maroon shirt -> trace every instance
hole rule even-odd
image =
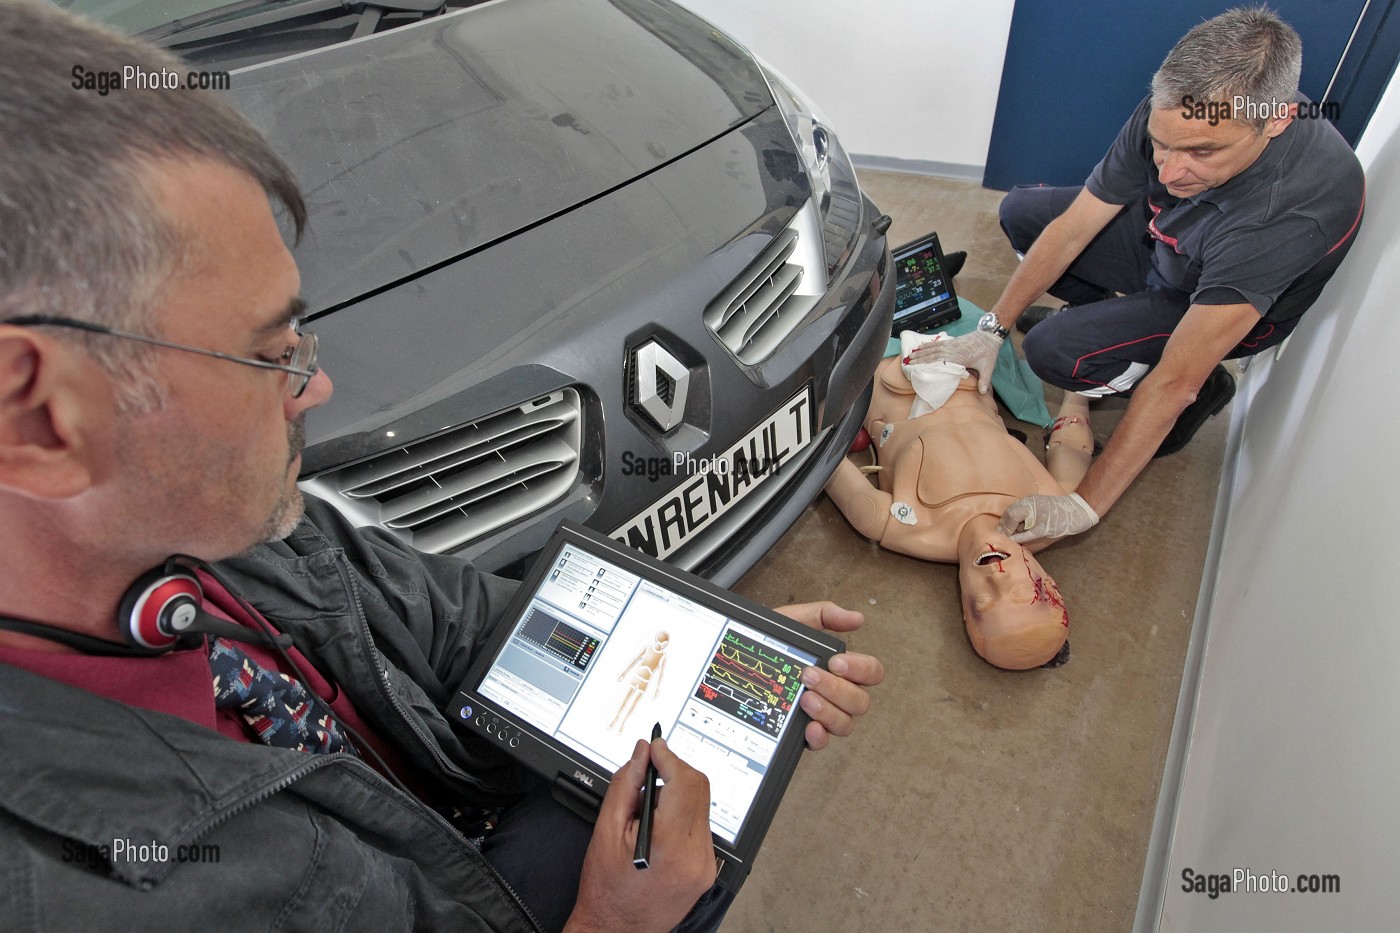
[[[125,704],[175,716],[219,732],[234,740],[256,742],[239,711],[215,709],[212,674],[203,647],[148,657],[93,656],[71,652],[52,652],[0,646],[0,661]],[[279,671],[301,681],[312,692],[328,702],[335,717],[363,736],[396,774],[403,776],[407,770],[400,756],[364,722],[347,696],[325,679],[294,647],[287,650],[307,676],[289,668],[272,647],[239,642],[237,646],[262,667]],[[197,573],[205,595],[203,609],[211,615],[256,630],[262,630],[225,589],[208,574]],[[372,755],[364,759],[377,768]]]

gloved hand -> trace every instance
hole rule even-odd
[[[1063,496],[1034,495],[1017,500],[1008,506],[998,525],[998,530],[1008,535],[1018,544],[1044,539],[1053,540],[1086,531],[1098,523],[1099,517],[1083,498],[1075,493]],[[1023,530],[1016,530],[1023,525]]]
[[[907,364],[914,364],[944,361],[956,363],[978,374],[978,391],[984,395],[990,387],[996,360],[1004,340],[987,331],[975,330],[963,335],[933,342],[911,353],[906,359]]]

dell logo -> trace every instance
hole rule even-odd
[[[592,777],[579,770],[575,770],[573,777],[590,788],[594,788],[594,781]]]
[[[651,338],[634,352],[632,393],[635,406],[665,433],[681,423],[685,412],[691,372],[656,340]]]

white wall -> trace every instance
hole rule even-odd
[[[1217,517],[1216,564],[1200,605],[1138,916],[1138,928],[1179,931],[1394,930],[1400,911],[1400,803],[1400,563],[1396,535],[1400,523],[1400,388],[1394,381],[1400,342],[1400,87],[1399,79],[1392,82],[1358,150],[1368,177],[1367,215],[1352,252],[1277,362],[1268,357],[1249,369],[1237,396],[1225,490]],[[1342,892],[1335,894],[1228,894],[1215,899],[1182,891],[1182,870],[1339,874]]]
[[[679,0],[685,6],[714,23],[793,81],[830,119],[848,153],[863,164],[980,178],[987,156],[1014,0],[987,0],[976,4],[955,0]]]

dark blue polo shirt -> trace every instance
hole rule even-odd
[[[1189,294],[1192,304],[1252,304],[1265,319],[1277,324],[1296,319],[1310,306],[1349,248],[1360,223],[1364,198],[1364,176],[1353,150],[1326,119],[1295,119],[1280,135],[1271,140],[1253,164],[1226,183],[1189,198],[1173,197],[1159,180],[1147,131],[1150,97],[1141,102],[1086,183],[1089,192],[1107,203],[1126,205],[1146,200],[1155,271],[1172,287]]]

